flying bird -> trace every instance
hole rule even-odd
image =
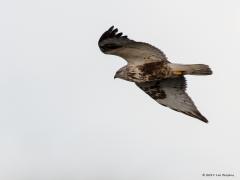
[[[118,33],[118,29],[113,26],[103,33],[98,42],[98,46],[103,53],[107,54],[120,56],[127,61],[127,65],[119,69],[116,73],[114,77],[133,82],[147,94],[160,104],[167,107],[195,118],[207,123],[208,121],[199,111],[191,99],[186,92],[186,81],[184,75],[211,75],[212,72],[208,65],[202,64],[181,64],[171,63],[163,52],[159,49],[145,42],[138,42],[130,39],[121,33]]]

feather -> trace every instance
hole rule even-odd
[[[167,63],[167,58],[163,52],[159,49],[147,43],[141,42],[137,42],[128,38],[129,37],[120,32],[119,34],[117,28],[114,29],[114,26],[111,26],[107,31],[103,33],[98,42],[99,47],[102,52],[106,54],[116,55],[121,57],[131,64],[142,64],[147,62],[166,61]]]
[[[169,79],[158,81],[149,82],[141,83],[136,83],[136,85],[156,101],[164,106],[168,107],[176,111],[183,113],[187,115],[198,119],[206,123],[209,121],[200,113],[192,100],[185,91],[186,89],[186,81],[184,77],[180,77],[178,78]]]

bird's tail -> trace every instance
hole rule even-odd
[[[212,73],[212,71],[208,65],[202,64],[191,64],[187,65],[181,64],[169,64],[170,67],[174,75],[187,75],[185,74],[192,75],[211,75]]]

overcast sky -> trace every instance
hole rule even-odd
[[[7,180],[150,180],[204,180],[209,178],[201,176],[203,173],[234,174],[236,178],[214,177],[210,179],[235,179],[240,177],[240,130],[239,106],[240,94],[239,68],[240,62],[240,2],[236,0],[155,0],[123,0],[119,1],[107,0],[96,1],[62,0],[1,0],[0,6],[0,179]],[[207,117],[210,123],[205,124],[198,120],[173,111],[158,104],[145,94],[132,83],[113,78],[116,71],[126,63],[120,57],[102,55],[97,44],[100,35],[112,25],[115,25],[131,39],[148,42],[162,49],[172,62],[185,63],[204,63],[210,65],[214,73],[212,76],[188,76],[188,92],[203,115]]]

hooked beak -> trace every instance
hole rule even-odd
[[[114,76],[114,80],[115,79],[119,77],[117,71]]]

